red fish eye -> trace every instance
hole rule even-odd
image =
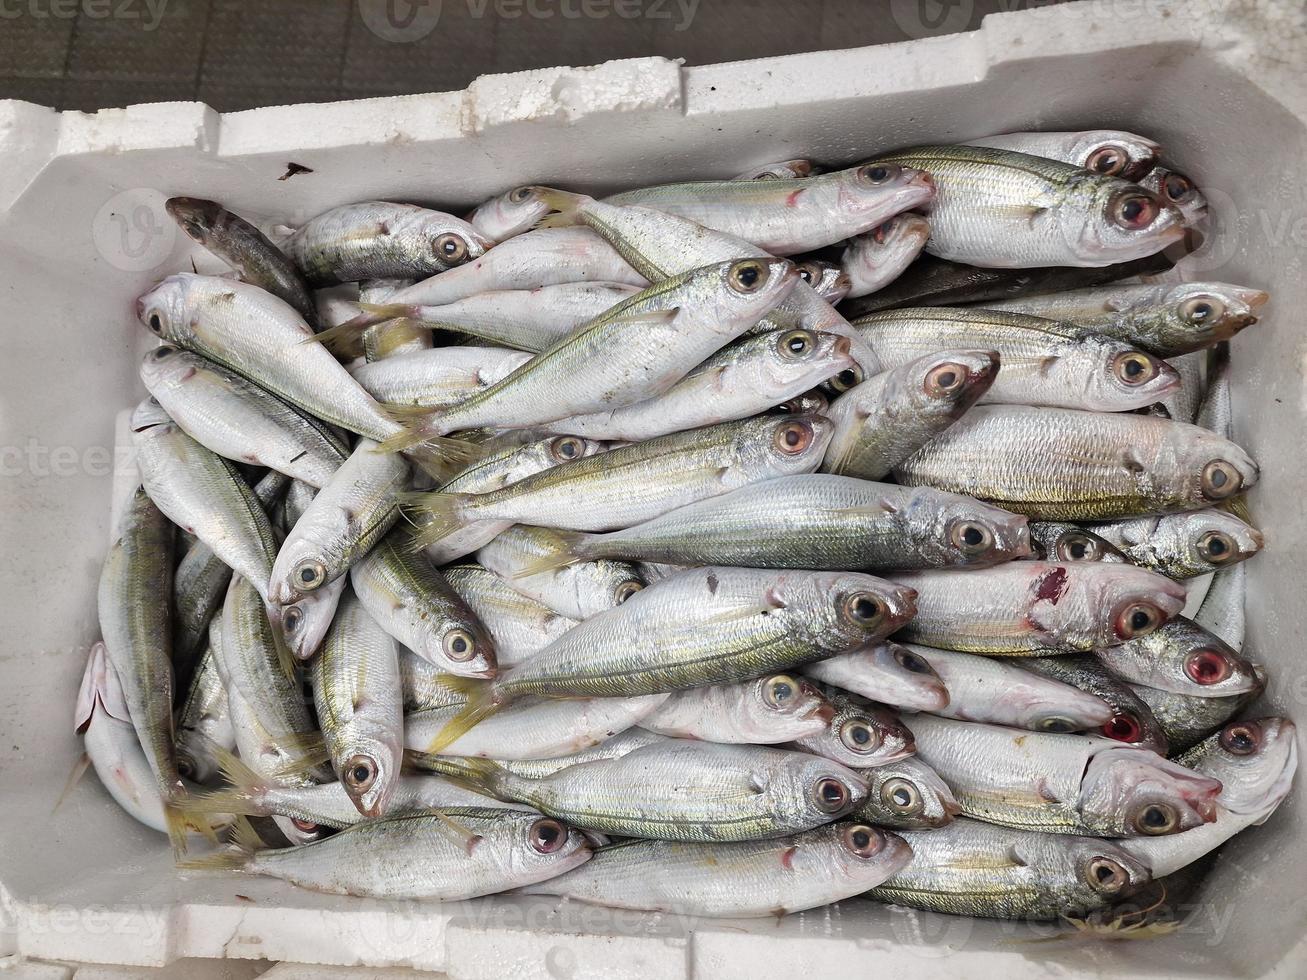
[[[1196,683],[1202,685],[1211,685],[1226,679],[1230,674],[1230,666],[1226,658],[1216,651],[1203,649],[1192,652],[1186,659],[1184,663],[1185,674]]]
[[[1139,741],[1143,733],[1142,726],[1138,719],[1130,714],[1122,712],[1113,716],[1101,729],[1103,735],[1114,740],[1131,743]]]

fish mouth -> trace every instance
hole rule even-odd
[[[1267,291],[1245,288],[1236,289],[1236,296],[1252,310],[1258,310],[1270,300],[1270,295]]]

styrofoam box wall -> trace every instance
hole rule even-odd
[[[133,299],[166,272],[188,268],[192,251],[160,206],[173,193],[213,197],[267,226],[362,198],[393,197],[463,209],[520,182],[604,190],[680,178],[729,176],[750,165],[802,155],[839,165],[894,146],[1029,128],[1122,127],[1153,135],[1212,198],[1219,233],[1214,250],[1191,264],[1190,274],[1267,286],[1275,293],[1268,317],[1234,344],[1236,435],[1264,466],[1253,510],[1269,533],[1267,550],[1249,565],[1249,650],[1273,671],[1265,709],[1306,716],[1301,697],[1307,455],[1302,452],[1306,218],[1302,3],[1115,1],[1042,8],[988,18],[978,32],[888,46],[693,68],[654,58],[481,78],[463,92],[219,114],[198,103],[151,105],[86,115],[0,101],[0,315],[5,323],[0,372],[0,530],[0,955],[158,965],[179,957],[256,957],[339,964],[414,965],[463,977],[657,977],[1059,975],[1299,975],[1307,969],[1307,838],[1300,792],[1266,825],[1226,848],[1185,931],[1141,943],[1035,942],[1047,929],[900,911],[862,901],[764,922],[696,922],[512,897],[457,905],[382,903],[314,895],[270,879],[176,872],[163,837],[132,822],[90,777],[54,808],[80,747],[70,727],[72,704],[87,645],[96,637],[95,584],[108,537],[114,414],[143,395],[136,367],[151,338],[134,318]],[[291,160],[315,171],[279,182]]]

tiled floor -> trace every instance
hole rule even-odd
[[[58,107],[88,110],[143,102],[199,99],[225,112],[263,105],[460,89],[480,74],[563,64],[588,64],[625,56],[662,55],[701,64],[821,49],[881,43],[976,27],[985,13],[1039,5],[1049,0],[13,0],[0,6],[0,98],[18,98]]]

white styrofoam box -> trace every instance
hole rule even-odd
[[[1307,303],[1307,207],[1303,8],[1291,0],[1117,0],[1041,8],[987,18],[980,31],[895,45],[694,68],[655,58],[480,78],[464,92],[218,114],[197,103],[154,105],[83,115],[0,101],[0,284],[6,344],[0,367],[0,527],[4,532],[0,587],[0,955],[145,965],[213,956],[440,969],[455,977],[748,977],[792,974],[911,977],[1093,975],[1302,976],[1307,969],[1307,836],[1300,794],[1223,853],[1183,931],[1142,943],[1036,942],[1049,928],[922,914],[856,901],[775,921],[695,923],[535,899],[504,898],[453,905],[375,902],[315,895],[271,879],[177,872],[163,837],[127,819],[90,776],[54,808],[80,747],[70,728],[72,703],[88,644],[96,637],[95,584],[108,532],[114,416],[142,396],[136,361],[151,339],[135,320],[133,299],[162,275],[205,260],[173,227],[160,206],[173,193],[212,197],[269,226],[354,200],[388,196],[464,209],[516,183],[540,182],[600,190],[695,176],[729,176],[753,164],[801,156],[839,165],[894,146],[1030,128],[1122,127],[1160,138],[1176,167],[1193,176],[1212,199],[1218,233],[1213,247],[1188,264],[1188,273],[1269,287],[1275,296],[1263,323],[1234,342],[1236,435],[1264,465],[1252,505],[1269,543],[1249,569],[1249,650],[1272,669],[1266,709],[1304,716],[1302,583],[1307,572],[1301,434],[1307,407],[1307,354],[1299,312]],[[889,7],[902,24],[917,5],[896,0]],[[314,171],[278,181],[292,160]]]

